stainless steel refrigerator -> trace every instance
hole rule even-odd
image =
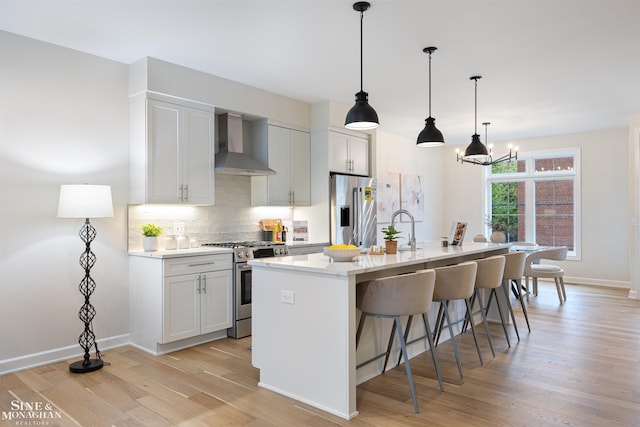
[[[377,187],[376,178],[342,175],[335,174],[330,177],[330,208],[331,244],[353,244],[359,247],[366,248],[377,244]]]

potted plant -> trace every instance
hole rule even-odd
[[[145,252],[153,251],[157,251],[159,247],[159,240],[158,236],[162,235],[163,229],[155,224],[145,224],[141,226],[143,237],[143,248]]]
[[[401,234],[401,231],[397,230],[393,225],[390,225],[381,229],[384,234],[385,246],[385,252],[388,254],[396,254],[397,250],[397,236]]]
[[[511,228],[507,224],[505,219],[496,219],[488,216],[485,221],[487,225],[491,227],[492,233],[490,237],[490,241],[494,243],[503,243],[507,241],[507,233],[511,232]]]

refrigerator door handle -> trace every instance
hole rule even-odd
[[[360,192],[360,188],[353,188],[353,200],[354,210],[352,242],[354,245],[359,246],[361,245],[360,238],[361,240],[362,216],[362,202]]]

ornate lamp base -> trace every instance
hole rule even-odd
[[[84,373],[94,371],[103,367],[103,365],[92,328],[92,321],[96,314],[95,309],[90,302],[90,297],[95,289],[96,285],[90,275],[90,271],[97,259],[91,250],[90,245],[96,235],[95,229],[90,223],[89,218],[86,218],[85,224],[81,228],[79,234],[82,240],[85,244],[85,250],[80,257],[80,264],[83,268],[85,272],[85,276],[82,280],[79,286],[79,291],[84,297],[84,303],[80,309],[78,314],[79,318],[84,324],[84,329],[79,337],[78,342],[84,351],[84,360],[72,363],[69,368],[71,373]],[[97,359],[90,359],[90,349],[95,346]]]

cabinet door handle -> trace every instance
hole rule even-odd
[[[197,279],[197,291],[199,295],[201,292],[201,275],[199,275]]]
[[[190,264],[187,266],[191,267],[202,266],[209,265],[213,265],[216,263],[212,261],[208,261],[210,262],[206,262]]]
[[[202,274],[201,277],[202,275],[202,282],[203,284],[202,289],[205,294],[206,292],[206,274]]]
[[[184,202],[188,202],[189,200],[189,184],[185,185],[185,193]]]

